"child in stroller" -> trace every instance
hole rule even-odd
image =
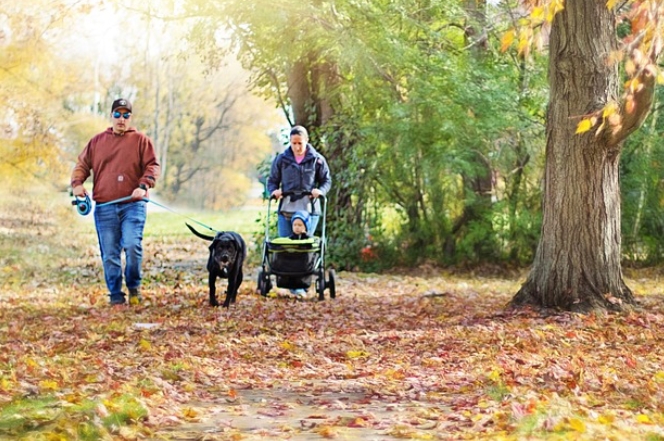
[[[310,217],[309,213],[303,210],[297,210],[291,217],[291,228],[293,232],[289,237],[289,239],[298,241],[308,239],[310,239],[308,232],[310,225]],[[307,285],[307,288],[310,283],[311,277],[305,277],[299,277],[297,281],[292,279],[287,281],[281,280],[282,284],[293,285]],[[300,297],[306,295],[307,289],[303,288],[291,288],[290,290],[291,294]],[[306,266],[309,262],[301,262]],[[288,276],[279,276],[283,278]]]
[[[310,216],[306,211],[300,210],[294,213],[291,218],[291,226],[293,233],[290,237],[290,239],[295,240],[300,240],[310,238],[308,232],[310,224]]]

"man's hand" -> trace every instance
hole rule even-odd
[[[147,190],[140,188],[136,188],[132,193],[132,195],[131,196],[133,200],[141,200],[146,197],[147,191]]]
[[[271,197],[275,199],[279,199],[282,197],[282,193],[281,189],[277,189],[272,192]]]
[[[313,198],[317,198],[323,194],[319,189],[315,188],[311,190],[311,194]]]
[[[72,188],[72,195],[76,197],[85,197],[87,194],[85,187],[81,184],[78,185]]]

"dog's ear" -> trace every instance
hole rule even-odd
[[[224,232],[217,232],[214,237],[212,237],[208,238],[212,241],[209,246],[210,251],[211,250],[221,241],[224,234]]]

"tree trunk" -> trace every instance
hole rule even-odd
[[[547,137],[544,188],[543,221],[540,241],[529,277],[511,302],[512,306],[527,304],[583,312],[598,309],[621,310],[635,303],[631,290],[624,284],[621,268],[621,243],[619,169],[620,142],[616,143],[607,136],[596,136],[594,131],[576,135],[575,130],[581,118],[616,100],[619,80],[617,67],[607,62],[607,56],[616,49],[615,17],[604,2],[593,0],[568,0],[563,11],[557,14],[552,25],[549,67],[550,97],[547,119]]]
[[[311,131],[312,127],[312,123],[316,121],[315,109],[313,105],[312,93],[310,79],[310,65],[302,60],[297,60],[290,68],[288,75],[288,95],[293,114],[293,125],[301,125]]]

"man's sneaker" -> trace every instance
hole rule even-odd
[[[110,305],[114,306],[117,305],[122,305],[126,303],[126,301],[124,295],[119,295],[115,296],[111,296],[110,301]]]
[[[132,305],[136,305],[140,304],[142,299],[138,289],[136,288],[134,289],[129,289],[129,303]]]

